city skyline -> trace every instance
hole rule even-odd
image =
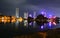
[[[32,0],[34,1],[30,0],[21,0],[23,1],[19,0],[17,1],[15,0],[0,0],[0,13],[4,15],[12,15],[14,16],[15,14],[15,9],[17,8],[21,9],[19,11],[21,12],[19,12],[21,16],[25,13],[24,12],[28,11],[26,12],[30,13],[34,13],[32,12],[36,10],[37,14],[38,14],[42,11],[40,10],[44,10],[45,9],[49,15],[51,13],[53,15],[60,17],[60,1],[58,0],[59,1],[55,0]],[[12,13],[13,14],[11,14],[11,13]]]

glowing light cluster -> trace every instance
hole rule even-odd
[[[9,22],[15,23],[18,19],[19,22],[21,22],[25,20],[26,20],[24,23],[26,23],[27,20],[27,22],[29,21],[28,19],[28,13],[24,13],[24,18],[20,17],[18,18],[14,16],[0,16],[0,22],[8,23],[6,22],[10,23]],[[43,22],[46,21],[48,20],[49,24],[50,27],[52,24],[56,25],[56,19],[55,21],[56,17],[56,16],[49,15],[49,18],[47,20],[43,19],[41,20],[38,18],[37,17],[37,21],[40,21],[38,22],[43,21]],[[34,20],[34,18],[30,20],[31,21],[36,21],[36,17]],[[29,14],[30,17],[33,17],[31,16],[33,15]],[[44,18],[44,17],[43,16],[43,18]],[[46,16],[46,18],[47,18],[47,17]]]
[[[56,25],[56,21],[55,20],[56,16],[49,15],[51,16],[49,18],[50,22],[49,20],[49,25],[53,24]]]
[[[3,23],[10,22],[10,17],[5,16],[0,18],[0,22],[5,22]]]
[[[1,16],[0,19],[0,24],[1,22],[8,23],[6,22],[10,23],[10,22],[14,23],[18,20],[20,22],[24,21],[23,20],[23,18],[21,17],[17,18],[14,16],[9,17],[11,16]]]
[[[31,13],[30,15],[29,13],[29,17],[32,17]]]
[[[23,18],[21,17],[17,19],[20,23],[21,22],[23,21]]]
[[[12,16],[11,22],[16,22],[16,17],[14,16]]]
[[[2,22],[6,23],[7,21],[9,23],[11,19],[11,21],[11,23],[13,19],[14,20],[13,16],[12,18],[11,18],[8,16],[1,16],[0,19],[0,24]]]
[[[43,27],[45,26],[41,26],[41,29],[45,28]]]

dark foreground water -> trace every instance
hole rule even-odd
[[[33,24],[35,23],[24,25],[23,21],[22,23],[17,23],[19,24],[15,23],[9,23],[3,24],[5,23],[0,23],[0,35],[4,36],[7,37],[5,36],[9,36],[22,35],[31,34],[39,32],[43,31],[41,32],[46,32],[51,29],[53,29],[60,28],[60,24],[55,25],[57,26],[54,25],[50,26],[47,24],[41,26],[36,24],[37,23]]]

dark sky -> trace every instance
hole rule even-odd
[[[15,10],[17,7],[20,8],[20,16],[21,14],[22,16],[25,11],[29,11],[29,13],[32,13],[33,11],[37,11],[38,15],[39,14],[41,10],[45,9],[47,12],[47,14],[52,14],[60,17],[60,0],[0,0],[0,12],[4,15],[15,15]]]

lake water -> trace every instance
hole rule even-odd
[[[32,32],[35,31],[33,32],[38,31],[42,31],[50,29],[53,29],[60,28],[60,24],[48,26],[50,25],[48,23],[41,26],[36,23],[30,22],[32,23],[27,24],[29,23],[25,23],[24,25],[24,22],[19,23],[15,22],[17,23],[7,23],[3,24],[5,23],[0,23],[0,30],[7,30],[16,31],[20,32],[18,31],[22,32],[26,32],[24,31],[28,32]]]

